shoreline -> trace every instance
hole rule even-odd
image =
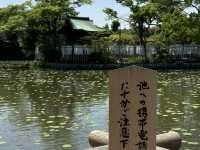
[[[130,66],[134,65],[146,68],[157,70],[177,70],[181,69],[186,70],[196,69],[200,69],[200,63],[183,63],[165,64],[137,64],[133,63],[127,64],[76,64],[58,63],[49,63],[43,64],[41,65],[33,61],[0,61],[0,69],[32,69],[36,68],[43,69],[62,70],[64,71],[71,70],[111,70],[124,67]]]
[[[52,63],[46,63],[48,64],[44,64],[41,68],[49,69],[62,70],[111,70],[123,67],[131,66],[134,65],[146,68],[157,70],[174,70],[183,69],[187,70],[194,69],[200,69],[200,63],[192,63],[188,64],[184,63],[176,64],[70,64]]]

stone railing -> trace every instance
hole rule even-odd
[[[179,150],[181,146],[181,140],[182,142],[180,135],[178,133],[170,131],[170,132],[162,134],[157,135],[156,138],[156,146],[157,144],[156,150]],[[109,137],[107,132],[105,132],[97,130],[90,133],[88,138],[90,146],[91,145],[92,148],[88,150],[108,150]]]

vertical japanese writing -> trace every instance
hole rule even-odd
[[[138,135],[139,140],[137,144],[136,145],[138,148],[138,150],[146,150],[148,146],[147,144],[148,138],[148,133],[146,128],[147,124],[148,111],[147,110],[146,102],[148,98],[147,95],[147,90],[149,90],[150,89],[148,84],[147,81],[141,81],[137,83],[137,88],[139,91],[139,109],[137,110],[137,114],[139,119],[138,120],[138,124],[139,128]]]
[[[129,143],[130,131],[129,126],[130,128],[130,122],[128,116],[129,107],[130,101],[128,100],[128,96],[130,92],[129,90],[128,83],[129,82],[125,81],[121,83],[120,94],[120,103],[121,113],[119,121],[118,121],[120,129],[120,142],[122,146],[123,149],[126,149],[127,144]]]

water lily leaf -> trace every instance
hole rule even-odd
[[[57,129],[61,128],[59,127],[61,126],[50,126],[50,128]]]
[[[64,148],[71,148],[73,146],[70,144],[65,144],[61,146]]]
[[[189,142],[186,144],[193,145],[198,145],[200,143],[196,142]]]
[[[28,118],[27,117],[26,122],[29,122],[33,120],[29,118]]]
[[[66,124],[66,122],[61,122],[60,124],[61,126]]]
[[[55,121],[48,121],[45,123],[50,124],[54,122]]]
[[[180,131],[182,129],[180,128],[172,128],[172,130],[176,131]]]
[[[49,116],[49,118],[55,118],[55,116]]]
[[[67,116],[65,116],[65,119],[68,120],[70,118]]]
[[[192,106],[192,108],[197,109],[200,107],[198,106],[194,105],[196,106]]]
[[[182,139],[182,143],[187,143],[187,141],[183,140]]]
[[[17,114],[19,114],[19,112],[17,111],[14,112]]]
[[[55,131],[55,129],[51,129],[48,131],[53,132]]]
[[[4,141],[0,141],[0,145],[5,144],[7,143]]]
[[[182,132],[187,132],[187,130],[185,129],[181,129]]]
[[[46,111],[41,111],[41,115],[42,113],[44,116],[45,112]]]
[[[46,132],[44,132],[42,133],[43,137],[49,137],[50,135]]]
[[[187,136],[191,136],[192,134],[193,133],[185,132],[181,134],[183,134],[183,135]]]
[[[192,131],[196,131],[198,129],[189,129]]]
[[[61,115],[56,116],[59,118],[63,118],[65,116]]]

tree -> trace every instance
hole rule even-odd
[[[1,37],[5,40],[10,40],[15,42],[19,44],[27,53],[30,48],[32,54],[34,54],[35,46],[40,47],[44,56],[46,61],[56,61],[60,58],[59,56],[60,48],[58,32],[64,24],[68,16],[75,16],[79,13],[75,11],[75,7],[79,7],[83,4],[90,4],[92,0],[76,0],[72,1],[68,0],[36,0],[36,2],[33,6],[30,0],[20,5],[11,5],[5,8],[0,8],[0,29]]]
[[[109,31],[109,25],[107,24],[105,24],[103,28],[107,31]]]
[[[113,32],[117,32],[118,31],[120,26],[120,22],[117,20],[113,20],[111,26],[111,28]]]
[[[128,33],[126,33],[122,31],[120,38],[119,35],[114,33],[115,34],[113,34],[109,36],[109,40],[112,42],[118,43],[131,44],[135,44],[136,41],[138,41],[137,37],[132,34]]]
[[[48,61],[58,61],[60,57],[60,40],[58,35],[58,31],[62,28],[65,23],[66,19],[70,16],[75,16],[79,14],[75,11],[75,7],[80,6],[83,4],[87,4],[91,3],[91,0],[77,0],[72,2],[69,0],[37,0],[37,2],[35,6],[32,10],[27,16],[29,25],[36,31],[37,31],[38,35],[37,40],[37,46],[40,47],[41,51],[43,54],[45,60]]]
[[[0,8],[0,33],[3,33],[1,34],[5,36],[0,38],[3,38],[5,40],[18,42],[17,41],[17,37],[22,31],[23,33],[24,27],[25,29],[26,23],[24,21],[24,17],[26,10],[26,8],[27,4],[25,3],[21,5],[9,5],[8,7],[4,8]]]
[[[162,18],[162,23],[160,29],[160,33],[157,35],[160,35],[160,41],[162,41],[168,44],[184,43],[188,43],[192,41],[191,36],[192,33],[189,31],[191,31],[189,27],[190,25],[189,19],[188,19],[186,15],[181,12],[181,11],[177,9],[172,13],[168,13],[164,16]]]
[[[128,22],[133,30],[134,30],[136,34],[139,38],[140,43],[143,47],[145,56],[145,62],[149,61],[148,60],[147,56],[146,43],[146,38],[148,37],[149,33],[148,33],[150,28],[158,18],[158,11],[159,5],[156,3],[148,3],[144,5],[142,5],[140,4],[145,2],[147,1],[142,1],[124,0],[115,0],[119,3],[124,6],[129,8],[130,10],[130,15],[128,19],[120,18],[117,16],[117,12],[113,10],[110,8],[105,9],[104,11],[108,16],[110,18],[116,18],[121,19]]]
[[[20,5],[10,5],[4,8],[0,8],[0,40],[12,43],[12,45],[15,45],[17,51],[17,47],[21,47],[23,42],[22,41],[23,38],[25,34],[25,29],[27,28],[27,24],[25,20],[25,16],[26,12],[30,9],[31,5],[32,4],[28,1]]]

